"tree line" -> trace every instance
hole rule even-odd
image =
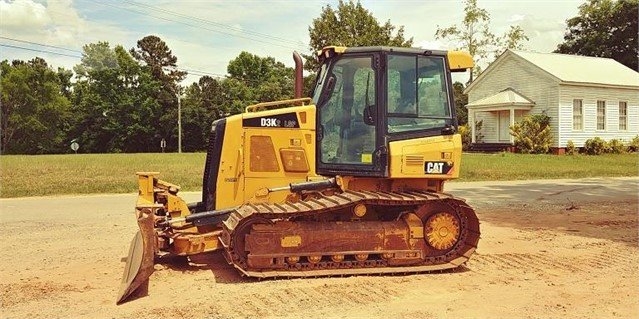
[[[183,151],[205,151],[211,123],[216,119],[241,112],[248,105],[260,102],[287,99],[293,96],[293,70],[271,57],[261,57],[244,51],[228,63],[226,77],[203,76],[196,82],[184,87],[180,85],[187,73],[177,67],[177,58],[161,38],[151,34],[137,41],[136,47],[127,49],[120,45],[113,46],[107,42],[84,44],[80,63],[71,70],[61,68],[53,69],[44,59],[37,57],[27,61],[16,60],[0,62],[1,109],[0,118],[0,154],[34,154],[69,153],[71,142],[77,142],[82,153],[137,152],[159,152],[161,140],[166,140],[166,152],[177,151],[177,104],[181,102],[183,142]],[[637,21],[636,16],[638,0],[589,0],[580,7],[579,16],[569,19],[564,43],[558,45],[557,52],[613,58],[636,70],[637,66]],[[389,20],[381,24],[360,2],[340,1],[335,9],[328,4],[309,27],[309,52],[316,52],[326,45],[357,46],[387,45],[411,47],[414,39],[405,37],[403,26],[395,27]],[[490,14],[477,6],[477,0],[465,0],[464,19],[460,24],[437,29],[435,38],[457,41],[458,49],[469,51],[477,60],[486,59],[490,52],[501,52],[508,48],[522,49],[522,43],[528,39],[521,27],[514,25],[504,35],[497,37],[490,30]],[[459,124],[467,123],[465,106],[467,99],[463,93],[464,83],[454,83],[455,101]],[[305,79],[306,95],[314,76],[315,60],[308,54],[304,67],[312,73]],[[478,68],[472,74],[482,71]]]
[[[185,88],[178,85],[187,74],[177,68],[177,59],[163,40],[150,34],[137,42],[137,47],[127,50],[120,45],[112,46],[106,42],[91,43],[84,46],[81,61],[71,70],[60,68],[53,70],[44,59],[4,61],[0,64],[2,75],[2,153],[39,154],[69,152],[70,142],[78,142],[82,152],[93,153],[132,152],[156,152],[160,150],[160,141],[165,139],[168,151],[177,151],[177,129],[178,95],[181,99],[184,151],[204,150],[212,121],[221,117],[241,112],[244,107],[254,102],[290,98],[293,85],[293,70],[271,57],[264,58],[244,52],[228,63],[229,76],[224,78],[203,77]]]

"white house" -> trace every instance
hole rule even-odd
[[[582,147],[586,140],[598,136],[605,140],[621,139],[627,142],[639,134],[639,73],[611,59],[549,53],[537,53],[507,50],[500,56],[465,89],[469,102],[467,106],[473,142],[476,147],[494,145],[506,148],[514,143],[513,137],[509,133],[509,127],[525,115],[543,113],[550,117],[554,141],[552,147],[557,153],[562,153],[570,139],[577,147]],[[476,131],[475,121],[483,121],[481,132]],[[477,134],[484,135],[481,141],[476,140]]]

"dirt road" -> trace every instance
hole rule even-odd
[[[467,265],[453,272],[405,275],[258,281],[242,278],[216,254],[186,264],[158,265],[151,279],[148,296],[116,307],[115,300],[130,239],[136,231],[132,213],[134,195],[120,195],[0,200],[0,247],[4,254],[0,260],[0,318],[158,318],[266,318],[270,317],[301,318],[458,318],[462,317],[571,318],[639,318],[638,184],[639,178],[589,180],[450,184],[449,192],[469,199],[482,221],[482,237],[479,248]],[[197,200],[197,194],[185,194],[189,200]]]

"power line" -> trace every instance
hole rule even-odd
[[[298,50],[300,48],[276,43],[268,41],[240,35],[215,29],[205,27],[201,25],[198,25],[185,22],[155,15],[145,12],[129,8],[120,7],[106,3],[92,0],[88,0],[97,4],[121,10],[129,11],[145,16],[149,16],[154,18],[177,23],[181,24],[195,28],[199,30],[205,30],[225,34],[230,36],[243,38],[249,40],[259,42],[266,44],[273,45],[294,50]]]
[[[11,41],[29,44],[35,45],[63,50],[72,52],[77,53],[82,53],[79,51],[75,50],[61,47],[44,44],[29,41],[17,39],[1,36],[0,35],[0,39],[10,40]]]
[[[73,55],[62,53],[44,50],[28,48],[24,47],[11,45],[7,44],[1,44],[0,42],[0,46],[5,47],[17,49],[32,51],[42,53],[54,54],[57,55],[70,57],[77,58],[81,58],[81,56]]]
[[[192,75],[201,76],[209,76],[220,79],[222,78],[227,79],[233,79],[246,84],[258,84],[262,83],[262,81],[256,80],[235,78],[225,74],[213,73],[202,71],[183,68],[175,68],[180,71],[185,71],[190,74]]]
[[[139,3],[134,1],[126,1],[122,1],[136,6],[152,10],[157,12],[161,12],[166,14],[190,19],[191,20],[195,20],[200,22],[206,24],[217,26],[225,29],[229,29],[238,32],[249,34],[254,36],[265,37],[274,40],[295,45],[304,45],[303,43],[272,35],[251,30],[247,30],[224,24],[201,18],[180,13],[173,11]]]
[[[178,70],[187,72],[190,74],[201,73],[198,75],[208,75],[218,77],[225,77],[228,75],[223,74],[207,72],[207,71],[196,70],[192,69],[182,68],[177,68]]]
[[[3,39],[22,43],[52,48],[68,51],[76,53],[83,54],[81,51],[79,51],[62,47],[49,45],[35,42],[1,36],[0,35],[0,39]],[[39,49],[29,48],[21,46],[16,46],[8,44],[0,44],[0,46],[17,49],[32,51],[36,52],[53,54],[70,57],[82,58],[82,55],[73,55],[57,52]],[[225,77],[226,76],[216,73],[212,73],[205,71],[175,67],[175,69],[186,72],[201,76],[206,75],[221,77]]]
[[[178,67],[168,67],[179,71],[183,71],[189,74],[197,76],[211,76],[217,78],[232,78],[228,75],[204,71]],[[13,45],[0,43],[0,46],[5,47],[24,50],[42,53],[46,53],[51,54],[76,58],[82,58],[82,55],[73,55],[57,52],[39,49],[36,49]],[[41,43],[33,42],[17,39],[2,37],[0,35],[0,38],[6,39],[18,42],[26,43],[34,45],[50,47],[73,52],[81,53],[82,52],[66,48],[47,45]],[[260,83],[260,81],[254,80],[233,78],[233,79],[237,80],[246,84],[251,84]]]

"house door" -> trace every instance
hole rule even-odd
[[[509,128],[510,124],[510,115],[509,111],[500,111],[498,112],[499,116],[499,133],[498,131],[499,137],[499,142],[510,142],[510,132]]]

